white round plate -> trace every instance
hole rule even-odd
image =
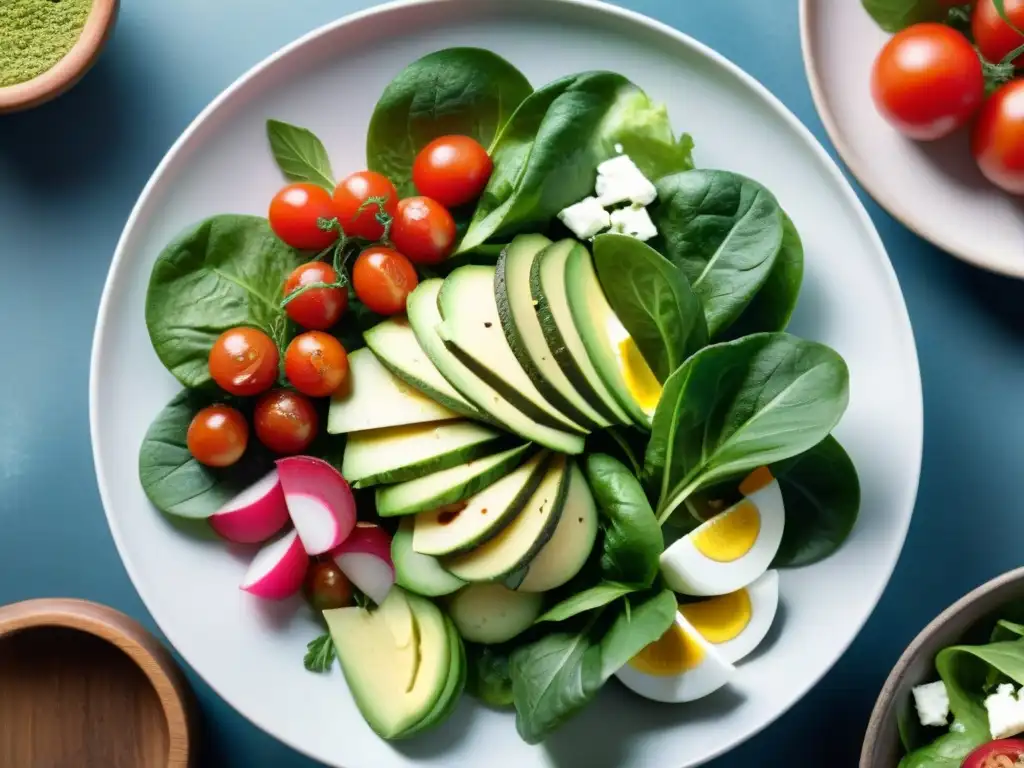
[[[952,254],[981,268],[1024,279],[1024,208],[1020,199],[1003,193],[981,175],[970,152],[970,132],[965,128],[938,142],[917,142],[904,138],[877,113],[870,92],[870,75],[874,60],[890,36],[878,27],[857,0],[800,0],[802,50],[811,91],[820,116],[831,139],[850,171],[881,206],[915,233]]]
[[[922,444],[922,403],[916,353],[904,302],[882,244],[848,183],[807,130],[753,79],[699,43],[644,17],[589,0],[427,0],[377,8],[316,31],[263,62],[217,98],[179,139],[148,183],[120,240],[102,299],[93,349],[90,398],[92,437],[99,485],[116,545],[140,594],[167,638],[213,689],[256,725],[311,757],[344,768],[579,766],[617,768],[694,766],[723,752],[760,730],[797,701],[839,658],[875,606],[901,550],[916,493]],[[407,64],[425,53],[454,44],[487,47],[508,58],[536,84],[587,68],[619,70],[669,106],[675,128],[695,135],[699,165],[732,169],[760,180],[777,195],[802,232],[807,251],[806,282],[792,329],[831,345],[847,359],[851,370],[852,403],[837,434],[855,460],[863,482],[863,517],[845,548],[820,565],[782,573],[780,623],[769,646],[744,665],[733,686],[691,706],[656,706],[611,681],[596,703],[543,746],[527,746],[516,735],[513,717],[475,705],[468,697],[445,727],[407,743],[385,744],[364,725],[338,671],[323,677],[302,670],[303,647],[319,631],[300,601],[267,607],[237,589],[247,563],[215,542],[191,540],[150,507],[137,480],[137,450],[150,421],[179,388],[152,351],[143,319],[149,271],[162,246],[182,228],[233,203],[236,211],[262,214],[282,180],[265,143],[264,122],[269,116],[308,126],[324,139],[338,173],[364,167],[363,142],[372,107],[387,82]]]

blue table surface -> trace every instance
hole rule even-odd
[[[174,0],[123,0],[118,28],[99,64],[71,93],[35,111],[0,118],[0,336],[4,357],[0,382],[0,604],[40,596],[76,596],[110,604],[156,629],[123,569],[112,542],[96,488],[89,440],[87,389],[91,335],[102,287],[119,233],[143,185],[171,143],[210,99],[261,58],[316,26],[375,3],[370,0]],[[909,233],[858,189],[885,242],[903,288],[918,343],[924,386],[926,419],[924,468],[913,526],[893,580],[865,629],[835,669],[797,706],[768,729],[712,766],[779,765],[788,757],[807,765],[854,765],[870,709],[887,673],[906,644],[937,612],[970,588],[1024,561],[1017,527],[1021,506],[1019,442],[1024,414],[1017,400],[1024,371],[1024,285],[969,268]],[[624,5],[671,24],[715,48],[763,81],[833,151],[814,109],[801,61],[796,0],[628,0]],[[289,768],[314,764],[250,725],[190,672],[206,721],[203,765]]]

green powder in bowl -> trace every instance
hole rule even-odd
[[[92,0],[0,0],[0,87],[12,86],[33,79],[51,68],[70,51],[81,34],[92,5]]]

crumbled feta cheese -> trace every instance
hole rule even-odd
[[[646,178],[628,155],[621,154],[601,163],[597,168],[598,174],[595,189],[599,203],[605,207],[629,201],[634,205],[644,206],[653,202],[657,196],[656,188],[652,182]]]
[[[656,236],[658,232],[649,215],[646,208],[636,206],[614,210],[610,217],[612,231],[628,235],[643,241],[648,240]]]
[[[993,739],[1008,738],[1024,731],[1024,702],[1014,690],[1014,686],[1010,684],[1000,684],[995,693],[985,698],[984,705],[988,715],[990,731]]]
[[[609,214],[595,197],[587,197],[581,201],[564,209],[558,214],[558,218],[580,239],[589,239],[610,226],[611,220]]]
[[[925,726],[946,726],[949,712],[949,701],[947,689],[942,681],[930,683],[912,688],[913,698],[920,722]]]

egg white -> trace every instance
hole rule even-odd
[[[711,638],[705,637],[724,660],[734,664],[747,656],[759,646],[767,635],[774,621],[777,612],[779,599],[778,572],[774,570],[769,570],[751,584],[744,588],[749,596],[751,614],[747,625],[733,638],[722,642],[716,642]],[[699,622],[693,625],[700,631]],[[710,600],[722,599],[718,597]],[[685,612],[686,606],[681,609]]]
[[[757,508],[760,518],[759,531],[750,549],[735,560],[724,562],[713,559],[699,550],[694,539],[737,505],[717,515],[671,545],[662,554],[660,560],[661,572],[670,588],[681,594],[693,596],[713,596],[726,594],[748,586],[767,571],[780,546],[785,522],[785,512],[782,494],[777,480],[773,478],[770,483],[746,496],[739,504],[750,502]]]

